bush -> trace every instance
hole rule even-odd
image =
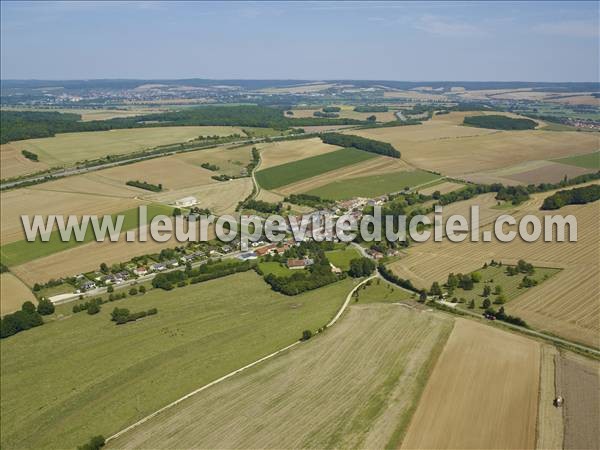
[[[138,291],[135,287],[132,287],[129,291],[129,295],[132,296],[137,295]]]
[[[145,294],[146,292],[146,287],[142,285],[142,286],[139,287],[138,292],[141,294]]]
[[[88,307],[87,309],[87,313],[90,315],[94,315],[100,312],[101,308],[99,304],[96,302],[91,302]]]
[[[78,446],[78,450],[98,450],[104,446],[105,444],[105,438],[101,435],[91,437],[89,442],[81,446]]]
[[[309,340],[312,336],[312,332],[309,330],[305,330],[302,332],[302,336],[301,340],[304,341]]]
[[[350,264],[349,275],[355,278],[371,275],[376,267],[375,263],[369,258],[365,257],[351,259]]]
[[[42,299],[38,302],[37,311],[38,313],[42,315],[48,315],[53,314],[55,310],[55,306],[54,305],[50,300],[46,299]]]

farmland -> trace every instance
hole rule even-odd
[[[287,185],[306,178],[324,173],[373,158],[376,155],[359,150],[349,148],[335,151],[264,169],[260,170],[256,173],[256,178],[259,184],[264,188],[268,190]]]
[[[557,162],[584,168],[600,170],[600,151],[591,153],[564,158],[557,160]]]
[[[320,328],[334,315],[352,286],[352,280],[345,280],[322,289],[290,298],[275,293],[254,273],[248,272],[167,292],[158,290],[119,301],[114,305],[137,311],[157,307],[159,315],[119,327],[109,320],[112,304],[104,305],[100,313],[93,316],[83,313],[67,316],[2,341],[1,389],[2,448],[74,448],[94,434],[110,435],[175,399],[210,381],[297,340],[303,330]],[[425,320],[417,345],[433,345],[435,341],[429,322]]]
[[[353,301],[358,304],[381,303],[402,303],[409,304],[409,300],[413,298],[414,294],[385,282],[383,280],[377,279],[365,285],[358,290],[358,295]],[[414,303],[409,306],[413,307]]]
[[[406,171],[338,180],[307,192],[309,194],[335,200],[340,200],[349,199],[355,197],[374,197],[393,192],[398,192],[403,190],[407,187],[412,187],[431,182],[439,178],[439,176],[431,173],[419,170]]]
[[[304,139],[278,142],[258,144],[255,146],[260,150],[261,156],[260,168],[264,169],[315,156],[340,150],[339,146],[325,144],[318,138],[311,138],[309,139]]]
[[[294,271],[286,267],[284,263],[273,261],[268,262],[263,261],[258,264],[260,269],[264,275],[273,274],[276,276],[288,276],[293,275]]]
[[[59,134],[53,137],[12,142],[10,145],[20,151],[24,149],[34,152],[39,156],[40,161],[51,166],[58,166],[72,164],[79,161],[90,160],[104,157],[108,155],[116,155],[130,153],[162,145],[184,142],[203,136],[227,136],[235,133],[243,135],[242,129],[236,127],[192,126],[179,126],[175,127],[166,127],[135,129],[127,129]]]
[[[350,261],[357,258],[361,257],[358,251],[351,247],[347,247],[342,249],[327,251],[326,256],[330,262],[335,266],[345,271],[349,270],[350,266]]]
[[[335,113],[341,118],[344,118],[362,120],[367,120],[368,117],[375,116],[377,122],[388,122],[397,120],[395,115],[395,111],[391,110],[384,112],[358,112],[354,111],[354,106],[346,105],[342,105],[340,111]],[[321,111],[321,108],[312,108],[310,109],[292,109],[294,119],[295,118],[313,117],[315,111]]]
[[[183,448],[190,447],[213,448],[355,448],[391,448],[398,445],[428,374],[452,326],[452,321],[434,314],[410,310],[394,305],[370,304],[352,306],[341,322],[327,332],[276,358],[200,393],[132,430],[109,444],[109,448]]]
[[[507,448],[516,449],[533,448],[535,444],[540,352],[539,344],[531,340],[477,323],[463,319],[457,319],[452,333],[426,386],[401,448],[449,448]]]
[[[0,276],[0,315],[4,315],[15,311],[21,308],[22,303],[26,301],[33,301],[36,299],[30,289],[11,273],[2,273]]]

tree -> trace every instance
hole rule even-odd
[[[101,435],[91,437],[89,442],[81,446],[78,446],[78,450],[98,450],[104,446],[105,444],[105,438]]]
[[[114,287],[111,285],[110,284],[107,288],[107,293],[109,293],[109,294],[114,292]]]
[[[494,294],[496,295],[500,295],[503,291],[502,286],[498,285],[496,285],[494,290]]]
[[[473,299],[472,298],[468,306],[469,309],[474,309],[475,307],[475,303]]]
[[[129,295],[134,296],[132,295],[137,295],[138,291],[135,287],[132,287],[129,291]]]
[[[485,297],[489,297],[491,293],[491,287],[489,285],[485,285],[483,290],[483,294],[481,294]]]
[[[305,341],[310,339],[312,336],[312,332],[309,330],[305,330],[302,332],[302,336],[301,340]]]
[[[425,290],[421,290],[419,294],[419,302],[424,303],[426,300],[427,302],[427,292]]]
[[[142,286],[139,287],[139,293],[141,294],[145,294],[146,292],[146,287],[142,285]]]
[[[491,305],[491,303],[489,299],[487,297],[485,300],[484,298],[482,305],[484,309],[486,309],[490,307]]]
[[[502,295],[497,296],[496,300],[493,302],[496,304],[503,304],[507,301],[506,300],[505,296],[501,294]]]
[[[91,301],[87,309],[87,313],[90,315],[94,315],[100,312],[101,307],[100,306],[96,301]]]
[[[360,258],[356,258],[350,261],[349,275],[356,278],[371,275],[377,266],[375,264],[370,258],[362,257]]]
[[[474,283],[478,283],[481,281],[482,277],[480,273],[478,272],[473,272],[471,275],[471,279],[473,282]]]
[[[172,213],[173,217],[174,217],[182,215],[182,212],[180,208],[174,208]]]
[[[22,311],[26,313],[31,314],[36,312],[36,308],[34,304],[30,301],[27,301],[22,304],[21,311]]]
[[[376,116],[374,115],[370,115],[372,116],[368,116],[366,120],[370,122],[375,122],[376,120]]]
[[[39,314],[44,315],[48,315],[53,314],[55,310],[55,306],[54,305],[50,300],[43,298],[38,302],[37,311]]]
[[[451,272],[448,276],[446,285],[450,288],[454,289],[454,288],[458,287],[459,281],[457,277],[452,273]]]
[[[109,270],[108,265],[104,262],[100,264],[100,271],[103,273],[107,273]]]
[[[442,291],[440,286],[438,282],[433,282],[431,287],[430,290],[430,295],[435,296],[442,296]]]

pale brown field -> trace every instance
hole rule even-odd
[[[529,339],[465,319],[457,319],[452,333],[427,384],[402,445],[403,449],[425,448],[446,449],[470,448],[503,449],[534,449],[536,424],[539,375],[539,344]]]
[[[255,145],[260,151],[261,156],[260,169],[265,169],[269,167],[275,166],[335,151],[341,147],[323,143],[320,138],[312,138],[310,139],[295,140],[262,144]]]
[[[560,356],[557,350],[554,346],[542,343],[541,348],[540,373],[540,384],[538,404],[538,412],[536,434],[536,449],[543,450],[557,450],[562,449],[564,424],[563,423],[562,410],[554,406],[553,401],[559,395],[560,387],[557,391],[557,379],[556,375],[557,369],[556,365],[560,363]]]
[[[540,130],[504,131],[468,127],[460,125],[466,113],[452,113],[447,115],[438,116],[420,125],[349,131],[350,133],[391,143],[402,153],[402,158],[412,165],[425,169],[435,171],[458,178],[466,177],[480,172],[499,169],[534,160],[544,160],[591,152],[600,147],[600,136],[596,133],[558,132]]]
[[[19,280],[16,276],[11,273],[4,273],[0,275],[0,315],[4,315],[16,311],[20,309],[22,304],[26,301],[31,301],[36,305],[36,301],[35,297],[29,288]]]
[[[251,160],[251,151],[252,145],[248,146],[233,148],[224,148],[222,147],[197,151],[178,154],[174,158],[199,167],[204,163],[216,164],[220,169],[215,173],[224,173],[230,175],[240,175],[241,170],[247,166]]]
[[[260,200],[273,203],[277,203],[284,200],[284,196],[275,193],[264,189],[261,189],[257,197],[257,200]]]
[[[326,131],[337,131],[342,129],[346,129],[355,127],[357,125],[322,125],[318,126],[303,126],[302,128],[305,132],[306,133],[320,133]]]
[[[440,243],[431,241],[408,248],[407,256],[389,265],[393,271],[402,277],[411,279],[418,287],[428,288],[433,281],[443,282],[450,272],[469,273],[493,259],[512,264],[523,258],[536,266],[562,268],[561,272],[534,289],[528,290],[505,306],[508,313],[521,317],[536,329],[549,332],[596,347],[600,347],[600,305],[597,300],[600,296],[598,277],[600,266],[598,255],[599,230],[597,226],[600,216],[597,203],[583,205],[571,205],[551,214],[576,215],[578,222],[578,242],[544,242],[540,240],[530,243],[517,239],[510,243],[492,242],[471,242],[453,243],[447,240]],[[494,214],[513,214],[517,220],[525,214],[534,214],[542,218],[544,214],[539,210],[542,200],[551,193],[536,195],[529,201],[515,209],[491,210],[487,221],[493,220]],[[443,212],[446,217],[452,212],[448,209]],[[462,202],[465,209],[469,202]],[[492,229],[484,226],[480,230]],[[472,199],[475,204],[480,200]]]
[[[463,184],[446,181],[423,189],[418,189],[418,192],[424,195],[430,195],[437,191],[438,191],[442,194],[444,194],[458,190],[466,186]]]
[[[558,376],[560,393],[564,398],[563,414],[564,418],[564,449],[570,450],[589,449],[600,449],[600,436],[598,432],[598,423],[600,423],[600,365],[597,360],[592,360],[567,352],[563,352],[559,360]]]
[[[382,122],[395,121],[396,117],[393,111],[369,113],[359,112],[353,111],[354,106],[341,105],[331,105],[334,106],[340,106],[342,109],[338,112],[339,118],[343,118],[361,120],[365,120],[375,114],[377,122]],[[321,108],[315,108],[311,109],[292,109],[294,119],[295,118],[310,118],[314,117],[313,113],[317,111],[321,111]]]
[[[2,144],[0,147],[0,178],[2,179],[15,177],[45,170],[49,168],[49,166],[42,162],[34,162],[24,157],[19,149],[10,144]]]
[[[410,170],[414,169],[400,159],[382,156],[378,156],[363,162],[351,165],[294,183],[278,188],[276,192],[283,195],[288,195],[294,193],[302,193],[330,183],[333,181],[347,179],[364,176],[374,176],[380,174]]]
[[[281,94],[285,93],[294,94],[311,93],[326,90],[337,85],[333,83],[317,82],[298,85],[283,87],[269,88],[261,89],[260,92],[267,93],[275,94],[279,93]]]
[[[408,101],[446,101],[449,99],[445,96],[440,94],[431,94],[413,91],[401,90],[392,90],[384,92],[384,98],[402,99]]]
[[[551,103],[559,103],[571,105],[587,105],[591,106],[600,107],[600,99],[597,98],[591,95],[577,95],[573,96],[564,96],[557,98],[549,98],[545,100]]]
[[[208,389],[159,415],[109,443],[109,448],[382,448],[395,447],[420,392],[419,386],[425,382],[429,367],[439,353],[452,327],[452,320],[432,313],[408,310],[397,305],[372,304],[368,305],[353,305],[342,320],[322,336],[318,336],[286,353]]]
[[[23,108],[19,107],[11,108],[3,107],[2,110],[15,111],[31,111],[50,112],[71,113],[81,115],[81,121],[86,122],[96,120],[106,120],[116,118],[132,117],[142,115],[164,112],[164,110],[153,108],[142,108],[120,109],[106,109],[72,108]]]

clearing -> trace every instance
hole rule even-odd
[[[234,370],[298,340],[304,329],[315,330],[328,322],[341,306],[354,283],[349,279],[292,298],[275,293],[253,271],[169,291],[156,290],[103,305],[100,313],[92,316],[85,313],[70,314],[1,341],[1,448],[73,448],[97,434],[110,435],[191,391]],[[157,307],[158,315],[117,327],[110,319],[110,311],[115,307],[139,311]],[[439,332],[433,333],[428,320],[412,342],[420,346],[433,345]],[[406,332],[412,335],[415,328],[412,320]],[[385,340],[390,335],[381,333]]]
[[[466,319],[457,319],[454,328],[429,380],[413,417],[402,445],[403,449],[424,448],[447,449],[470,448],[519,449],[534,448],[535,443],[540,355],[539,344],[532,340]]]
[[[452,327],[452,320],[435,314],[411,310],[394,305],[352,305],[342,320],[325,333],[269,361],[202,392],[128,432],[109,444],[109,448],[242,448],[390,448],[398,445],[428,374]]]

